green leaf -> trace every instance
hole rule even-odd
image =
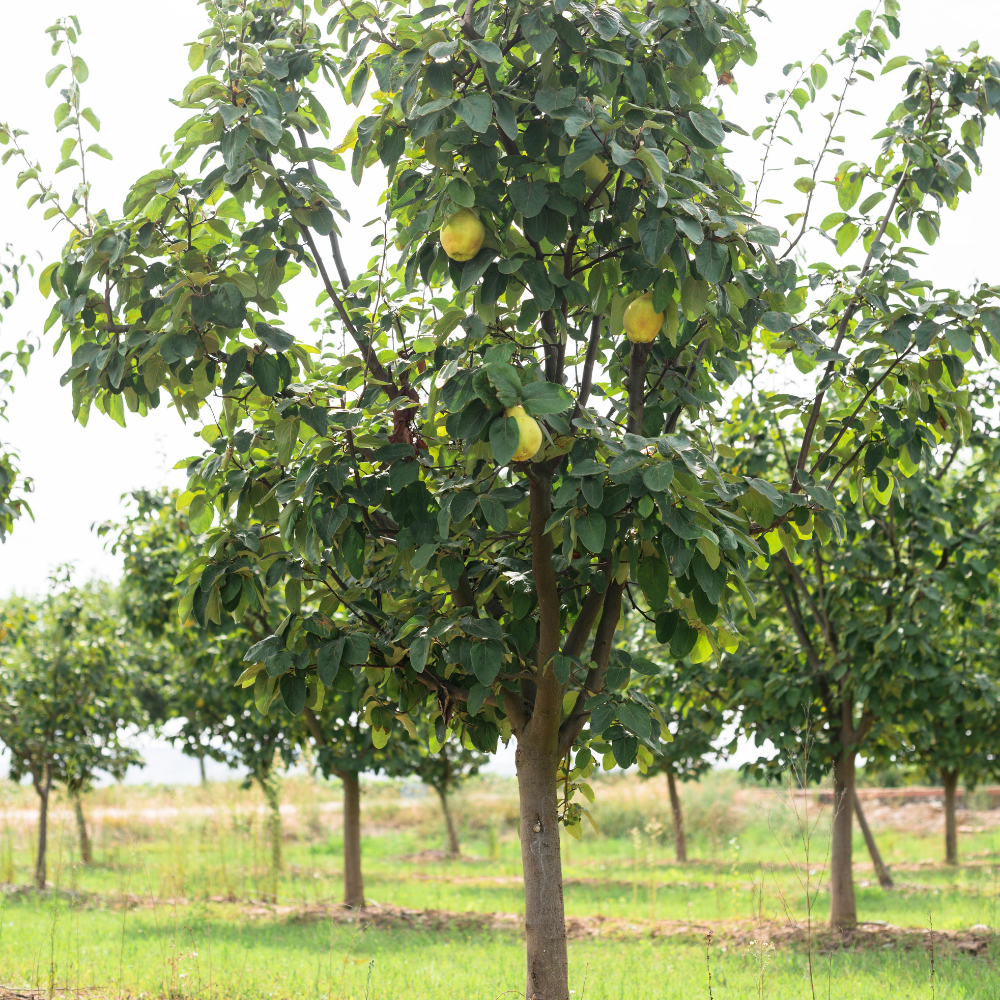
[[[670,215],[655,209],[648,211],[640,220],[638,224],[639,235],[644,255],[650,264],[657,264],[673,240],[676,233],[676,223]]]
[[[304,708],[307,694],[307,685],[304,677],[294,672],[282,674],[279,681],[279,689],[286,708],[294,716],[300,715]]]
[[[480,507],[490,527],[497,532],[505,531],[509,523],[507,510],[499,500],[489,497],[481,497],[479,503]]]
[[[853,223],[845,223],[838,231],[836,237],[836,245],[838,254],[842,256],[850,247],[856,239],[859,233],[858,227]]]
[[[493,105],[490,95],[483,93],[474,93],[457,101],[454,108],[459,117],[466,122],[474,132],[485,133],[489,127],[492,119]]]
[[[368,61],[364,60],[360,65],[352,78],[350,86],[350,101],[355,107],[359,106],[366,90],[370,76],[370,67]]]
[[[699,632],[683,620],[679,620],[670,641],[671,654],[676,658],[681,659],[690,653],[698,639]]]
[[[263,394],[267,396],[276,396],[280,387],[280,379],[277,359],[271,354],[264,353],[256,356],[253,363],[252,370],[254,379]]]
[[[900,67],[905,65],[911,61],[910,57],[905,55],[900,55],[894,57],[888,61],[881,71],[881,76],[891,72]]]
[[[565,412],[574,405],[574,399],[567,389],[560,384],[542,381],[527,384],[522,389],[522,404],[526,412],[535,417],[545,415]]]
[[[489,362],[484,367],[490,382],[496,390],[499,401],[505,407],[510,407],[518,404],[522,393],[521,383],[516,370],[512,365],[501,362]]]
[[[92,152],[108,160],[113,160],[112,154],[104,147],[95,143],[87,147],[87,152]]]
[[[352,665],[362,665],[367,663],[370,651],[370,641],[367,635],[359,632],[347,634],[343,658],[343,662]]]
[[[669,462],[662,462],[645,469],[642,474],[643,482],[652,493],[661,493],[666,491],[672,482],[674,473],[673,465]]]
[[[723,144],[725,137],[725,133],[721,123],[716,115],[707,109],[689,112],[689,117],[696,130],[707,140],[717,146]]]
[[[521,18],[520,25],[522,33],[529,44],[540,56],[555,42],[556,33],[543,17],[543,7],[529,12]]]
[[[577,536],[590,553],[598,554],[603,551],[606,531],[606,522],[604,517],[596,511],[592,510],[586,514],[576,518],[574,524]]]
[[[662,608],[669,594],[670,573],[667,565],[661,560],[652,556],[646,556],[640,563],[638,569],[638,582],[646,598],[650,608],[654,612]]]
[[[696,260],[699,272],[705,280],[713,284],[717,284],[721,282],[729,261],[729,247],[724,243],[706,239],[696,250]]]
[[[409,654],[410,664],[413,670],[418,674],[423,672],[427,662],[431,640],[429,636],[425,635],[419,635],[412,642],[409,649]]]
[[[517,421],[514,417],[501,418],[493,421],[490,430],[490,440],[497,466],[504,466],[509,464],[519,445],[520,434]]]
[[[64,69],[66,69],[66,64],[59,64],[48,71],[45,76],[45,81],[46,87],[50,88]]]
[[[100,120],[91,108],[87,107],[81,112],[81,116],[94,128],[94,130],[99,132],[101,127]]]
[[[474,675],[481,684],[488,686],[492,684],[500,670],[502,665],[502,648],[499,643],[494,640],[488,640],[484,642],[477,642],[472,645],[471,658],[471,664]]]
[[[74,56],[72,61],[71,72],[78,83],[83,83],[89,78],[89,72],[86,62],[79,56]]]
[[[333,641],[324,643],[317,652],[317,670],[319,678],[322,684],[327,687],[332,685],[339,670],[346,642],[345,638],[341,637]]]
[[[503,59],[502,51],[499,46],[492,42],[481,40],[470,40],[465,41],[465,46],[472,51],[481,59],[486,62],[493,63],[501,63]]]
[[[529,179],[524,179],[513,182],[508,189],[508,194],[515,207],[525,219],[537,216],[545,206],[548,198],[547,188],[543,181],[536,181]]]

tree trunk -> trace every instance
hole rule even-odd
[[[950,771],[942,771],[942,777],[944,788],[946,864],[957,865],[958,861],[957,842],[956,807],[956,797],[958,777],[958,769]]]
[[[43,891],[46,887],[47,813],[52,781],[51,765],[47,762],[43,765],[40,778],[33,775],[33,783],[39,798],[39,818],[35,878],[36,889]]]
[[[675,775],[672,770],[668,768],[667,773],[667,783],[673,819],[676,861],[683,863],[687,863],[686,844],[681,803],[678,794]]]
[[[568,1000],[568,966],[563,897],[560,840],[557,806],[557,758],[533,746],[534,740],[517,743],[516,758],[520,808],[520,832],[525,902],[527,1000]]]
[[[344,795],[343,818],[344,856],[344,903],[350,907],[361,907],[365,906],[361,860],[360,800],[360,785],[358,772],[346,771],[340,774],[343,783]]]
[[[90,865],[93,860],[91,843],[82,806],[81,794],[78,788],[70,791],[72,801],[78,829],[81,864]]]
[[[830,863],[830,884],[831,898],[830,923],[833,928],[845,930],[854,928],[857,923],[857,910],[853,881],[852,858],[852,820],[855,789],[855,757],[856,751],[849,738],[843,738],[842,742],[843,748],[834,768],[834,806]]]
[[[278,788],[270,775],[258,778],[268,806],[267,826],[271,849],[271,871],[273,878],[273,901],[277,902],[278,883],[282,867],[282,827],[280,811],[280,802]]]
[[[207,783],[204,752],[200,752],[198,755],[200,778],[200,784],[204,787]]]
[[[860,800],[855,789],[854,796],[854,808],[857,819],[865,840],[871,859],[881,887],[885,889],[892,889],[894,884],[888,869],[884,863],[862,809]]]
[[[450,811],[446,786],[442,786],[435,788],[439,796],[446,824],[448,839],[450,856],[457,857],[460,855],[461,851],[460,845]]]

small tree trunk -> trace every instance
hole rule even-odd
[[[258,776],[258,781],[262,789],[268,806],[267,823],[268,835],[271,846],[271,872],[273,879],[273,901],[277,903],[277,895],[278,883],[282,867],[282,827],[280,811],[280,801],[278,787],[269,774],[264,776]]]
[[[360,785],[358,773],[353,771],[340,772],[344,791],[343,822],[344,850],[344,902],[348,907],[361,907],[365,905],[361,859],[360,794]]]
[[[525,901],[526,957],[526,1000],[568,1000],[568,967],[557,800],[557,758],[534,747],[532,739],[517,743],[516,757],[520,810],[520,833]]]
[[[855,788],[854,797],[854,809],[860,828],[862,832],[876,873],[881,887],[885,889],[892,889],[894,884],[887,868],[883,861],[861,806],[860,800]]]
[[[852,858],[852,821],[855,784],[855,749],[845,737],[842,741],[843,748],[834,768],[834,810],[832,822],[832,836],[830,860],[830,886],[831,898],[830,923],[833,928],[844,930],[855,928],[857,921],[857,910],[853,881]]]
[[[687,862],[686,845],[682,809],[677,788],[675,775],[672,770],[668,768],[667,773],[667,783],[673,819],[676,861],[683,863]]]
[[[199,753],[198,756],[200,779],[200,784],[204,787],[207,783],[204,753]]]
[[[958,769],[950,771],[942,771],[942,778],[944,787],[946,863],[950,865],[958,865],[956,811],[956,797],[958,777]]]
[[[51,765],[47,762],[43,765],[40,777],[36,777],[33,783],[39,798],[39,818],[35,878],[36,887],[40,892],[46,888],[47,813],[52,781]]]
[[[81,795],[79,789],[74,789],[69,792],[73,803],[74,812],[78,829],[81,863],[85,865],[91,865],[93,860],[91,843],[82,806]]]
[[[449,854],[453,857],[459,857],[461,850],[460,845],[450,811],[446,786],[443,785],[434,787],[439,796],[446,824],[449,847]]]

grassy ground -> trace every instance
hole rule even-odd
[[[53,817],[48,895],[7,891],[0,900],[0,984],[40,988],[97,986],[108,996],[386,998],[496,997],[523,988],[523,954],[515,926],[454,920],[439,927],[359,927],[328,918],[303,919],[341,894],[339,788],[299,778],[286,783],[282,874],[274,879],[260,798],[234,784],[195,789],[108,788],[89,796],[96,864],[79,866],[72,814],[57,808]],[[821,936],[810,950],[801,938],[768,951],[750,942],[807,920],[805,880],[813,892],[813,918],[822,923],[828,904],[825,873],[829,816],[811,800],[809,822],[816,822],[807,860],[803,827],[787,796],[741,788],[732,775],[713,775],[699,786],[685,786],[691,862],[675,864],[662,788],[633,778],[600,781],[595,815],[603,833],[564,842],[567,915],[607,918],[614,932],[570,941],[572,1000],[708,997],[708,971],[716,1000],[767,995],[781,1000],[812,997],[808,965],[819,998],[1000,998],[996,944],[982,941],[976,958],[946,940],[939,941],[932,980],[930,951],[889,935],[869,947],[843,950]],[[466,859],[454,862],[433,857],[443,840],[437,806],[418,789],[383,783],[368,785],[364,801],[366,891],[378,904],[464,913],[520,913],[522,904],[515,790],[511,781],[484,778],[471,784],[455,803]],[[898,882],[892,893],[867,884],[872,877],[861,839],[855,844],[860,919],[958,933],[980,924],[996,931],[1000,896],[1000,832],[981,817],[967,816],[961,840],[964,863],[955,869],[940,865],[941,837],[926,809],[876,826],[876,836]],[[0,785],[0,880],[11,886],[29,881],[32,862],[32,790]],[[675,922],[663,937],[653,921]],[[706,949],[705,930],[713,929],[714,942]],[[768,963],[760,992],[760,962]]]

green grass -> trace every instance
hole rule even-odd
[[[274,894],[284,907],[336,902],[342,893],[339,814],[323,806],[339,800],[339,788],[303,780],[289,780],[283,797],[297,812],[285,818],[284,869],[276,883],[268,864],[270,851],[257,795],[221,784],[201,790],[105,789],[91,795],[96,864],[78,865],[72,816],[56,811],[52,826],[49,877],[59,891],[43,895],[7,892],[0,901],[0,984],[38,988],[96,986],[107,996],[360,999],[481,997],[488,1000],[523,989],[523,947],[516,933],[506,931],[355,928],[326,920],[310,923],[248,905]],[[692,861],[674,864],[666,835],[655,826],[667,820],[661,788],[634,780],[600,782],[595,813],[605,835],[563,840],[566,914],[712,925],[718,935],[707,956],[699,932],[652,939],[641,926],[625,939],[573,940],[570,946],[572,1000],[708,997],[708,964],[715,1000],[757,997],[753,954],[726,930],[760,916],[776,927],[805,919],[804,849],[794,817],[779,796],[740,790],[734,777],[714,775],[700,786],[684,788]],[[495,779],[472,783],[455,804],[467,860],[444,862],[409,856],[443,846],[439,815],[433,800],[403,797],[397,784],[369,785],[364,799],[366,895],[382,904],[460,912],[523,912],[513,783]],[[858,885],[860,919],[908,927],[958,931],[981,923],[997,929],[1000,869],[993,833],[962,835],[961,848],[969,862],[953,869],[931,862],[941,850],[941,836],[885,827],[875,832],[900,886],[891,892]],[[814,943],[813,967],[817,998],[931,998],[930,956],[923,949],[826,950],[826,940]],[[27,883],[33,859],[32,831],[24,819],[34,804],[29,789],[0,786],[0,882]],[[1000,998],[996,946],[988,958],[971,958],[948,948],[936,955],[934,998]],[[779,946],[766,973],[767,996],[783,1000],[810,999],[806,948],[800,944]],[[822,924],[828,907],[825,883],[827,813],[810,844],[815,920]],[[860,836],[855,844],[858,882],[872,877]]]
[[[50,967],[56,970],[51,986],[101,985],[110,997],[124,989],[133,995],[247,998],[272,997],[325,1000],[334,997],[433,1000],[454,997],[494,1000],[506,991],[521,991],[522,946],[513,934],[481,932],[442,932],[370,929],[361,934],[344,925],[322,922],[307,924],[228,917],[215,905],[123,911],[73,909],[66,903],[27,898],[7,902],[0,951],[4,956],[4,984],[48,988]],[[708,995],[706,953],[703,944],[646,939],[630,941],[570,942],[571,986],[577,999],[612,1000],[641,997],[683,1000]],[[930,957],[920,951],[840,951],[815,957],[814,968],[818,997],[880,998],[930,997]],[[1000,997],[1000,982],[993,962],[941,955],[936,960],[936,997],[993,1000]],[[713,946],[709,951],[714,997],[724,1000],[755,996],[753,958],[747,949]],[[771,997],[789,1000],[810,996],[805,951],[795,948],[774,952],[767,978]]]

